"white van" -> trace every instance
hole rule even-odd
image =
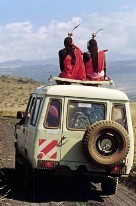
[[[27,115],[24,122],[17,125],[15,131],[16,169],[17,171],[21,164],[25,165],[26,174],[29,167],[33,170],[45,170],[45,176],[47,171],[51,171],[52,175],[74,175],[87,176],[89,182],[93,178],[95,182],[100,182],[102,190],[105,194],[114,194],[117,188],[118,181],[118,177],[124,176],[128,175],[133,165],[134,147],[134,140],[129,101],[129,100],[125,93],[111,88],[96,87],[97,84],[89,86],[74,83],[69,85],[65,84],[60,85],[56,84],[45,86],[38,88],[31,94],[26,110]]]

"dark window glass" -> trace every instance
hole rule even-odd
[[[27,111],[29,111],[27,112],[31,115],[32,112],[35,104],[36,98],[37,97],[32,97]]]
[[[34,126],[36,125],[39,113],[41,105],[42,100],[43,99],[40,98],[36,99],[36,100],[33,106],[31,107],[33,107],[31,111],[30,118],[30,124]]]

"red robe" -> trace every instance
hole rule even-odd
[[[71,64],[71,56],[69,55],[67,55],[63,62],[64,66],[64,70],[59,74],[59,77],[73,79],[82,80],[86,80],[86,75],[85,68],[82,58],[82,52],[79,48],[75,48],[77,49],[74,49],[74,53],[75,53],[76,60],[74,65]]]
[[[98,74],[94,72],[93,66],[92,59],[89,59],[85,64],[85,69],[87,78],[91,80],[104,80],[104,74],[101,76],[99,76],[100,72],[101,74],[102,72],[106,66],[105,53],[107,50],[101,50],[103,51],[99,51],[98,54]]]

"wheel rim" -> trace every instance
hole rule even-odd
[[[104,133],[102,134],[97,137],[96,146],[98,152],[102,155],[106,156],[114,154],[118,149],[118,145],[119,141],[118,142],[119,137],[117,136],[120,136],[116,134],[116,136],[112,133]]]

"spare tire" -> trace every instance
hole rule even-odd
[[[108,120],[102,120],[96,122],[89,127],[86,131],[84,135],[82,143],[83,143],[83,151],[88,160],[98,164],[106,166],[111,165],[118,163],[125,158],[128,153],[130,145],[129,136],[126,130],[118,123],[114,121]]]

